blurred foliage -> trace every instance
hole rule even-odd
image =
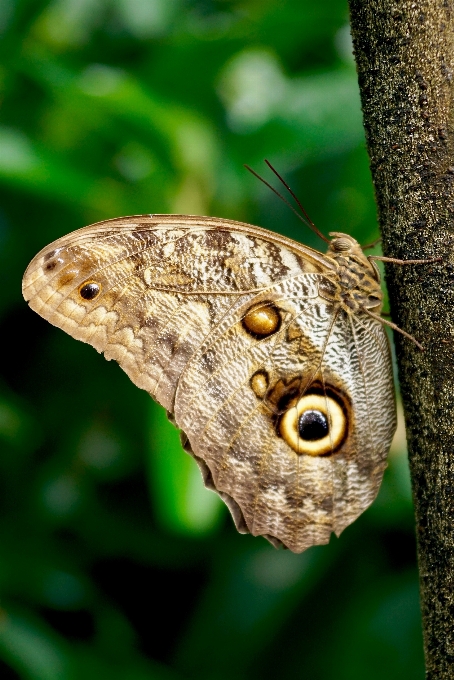
[[[4,343],[0,392],[0,675],[5,680],[141,679],[308,678],[315,680],[423,678],[423,665],[411,501],[403,432],[399,430],[378,500],[340,539],[300,555],[275,550],[262,539],[238,535],[218,498],[203,488],[193,461],[179,448],[178,435],[161,410],[118,369],[33,314],[21,299],[20,278],[31,257],[51,240],[91,222],[127,214],[173,212],[217,215],[251,222],[321,247],[279,200],[244,170],[244,162],[264,173],[263,158],[269,158],[298,193],[312,218],[324,231],[347,230],[365,244],[377,236],[375,209],[364,140],[345,0],[49,0],[2,0],[0,7],[0,83],[2,110],[0,133],[0,323]]]

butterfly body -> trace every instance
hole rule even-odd
[[[298,553],[313,544],[327,543],[332,532],[338,534],[370,504],[378,491],[395,425],[394,391],[388,342],[381,323],[366,312],[380,313],[382,301],[378,272],[352,237],[334,233],[326,255],[284,237],[247,224],[213,218],[169,215],[152,215],[116,219],[92,225],[60,239],[40,252],[28,266],[23,283],[24,297],[35,311],[76,338],[91,344],[108,359],[116,359],[137,386],[145,389],[165,407],[182,433],[183,446],[199,463],[206,486],[216,491],[229,507],[239,531],[261,535]]]

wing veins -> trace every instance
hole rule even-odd
[[[267,345],[263,344],[262,347],[271,347],[270,353],[264,358],[262,363],[258,367],[257,371],[264,366],[266,361],[269,359],[274,348],[278,341],[278,337],[282,335],[299,315],[304,313],[305,309],[292,317],[289,321],[282,325],[278,332],[271,336],[270,341]],[[207,384],[230,364],[235,363],[237,358],[243,354],[244,354],[244,348],[240,350],[228,361],[220,365],[204,382],[200,387],[199,391],[203,389]],[[194,395],[188,403],[188,408],[198,396]],[[273,300],[273,302],[287,301],[289,298],[281,298],[277,300]],[[215,344],[214,340],[204,351],[207,351]],[[257,346],[253,345],[248,348],[248,352]],[[247,383],[247,380],[242,382],[240,387]],[[268,338],[264,338],[261,342],[263,343]],[[231,326],[226,330],[226,331],[230,330]],[[205,337],[209,337],[210,333]],[[238,322],[242,320],[243,316]],[[200,348],[203,343],[198,347]],[[253,304],[254,300],[251,301]],[[271,342],[273,340],[273,345]]]
[[[217,468],[221,470],[226,456],[232,447],[233,442],[237,439],[238,435],[252,416],[263,403],[263,400],[251,411],[247,414],[223,451]],[[326,339],[323,346],[319,364],[313,373],[310,380],[307,384],[304,391],[301,391],[300,398],[311,385],[320,368],[327,345],[335,322],[339,312],[339,307],[335,313],[334,318],[328,330]],[[235,395],[247,382],[245,379],[241,384],[229,398],[224,400],[220,406],[216,410],[212,417],[205,424],[204,428],[199,436],[203,437],[213,419],[226,404],[233,399]],[[257,506],[257,502],[261,477],[260,472],[256,485],[253,504],[255,509]],[[296,474],[297,482],[297,493],[299,493],[299,463],[298,461]],[[290,323],[306,311],[304,310],[293,317]],[[270,357],[274,365],[275,361],[272,354],[267,357],[267,361]],[[297,504],[296,515],[296,521],[298,524],[298,506]],[[299,455],[297,453],[297,462]],[[220,472],[219,477],[221,476],[222,472]]]
[[[357,339],[353,321],[349,314],[350,325],[352,330],[353,339],[358,360],[358,363],[363,382],[364,392],[366,404],[368,425],[368,437],[369,441],[372,445],[372,450],[375,455],[375,446],[372,435],[372,426],[370,418],[370,412],[366,379],[364,370],[362,357]]]

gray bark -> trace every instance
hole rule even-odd
[[[454,299],[454,188],[453,74],[454,70],[454,16],[452,0],[350,0],[352,33],[359,80],[367,141],[385,255],[405,259],[441,256],[444,262],[428,265],[386,266],[393,321],[423,343],[425,351],[421,352],[410,341],[395,334],[400,380],[405,412],[415,511],[427,677],[431,680],[454,678]]]

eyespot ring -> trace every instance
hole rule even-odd
[[[279,422],[279,431],[282,437],[296,453],[300,455],[305,454],[313,456],[321,456],[334,453],[340,446],[346,437],[348,429],[348,419],[339,401],[328,394],[312,393],[306,393],[284,413]]]
[[[95,281],[89,280],[80,285],[78,290],[80,297],[86,301],[91,301],[95,299],[99,295],[101,291],[101,285]]]

